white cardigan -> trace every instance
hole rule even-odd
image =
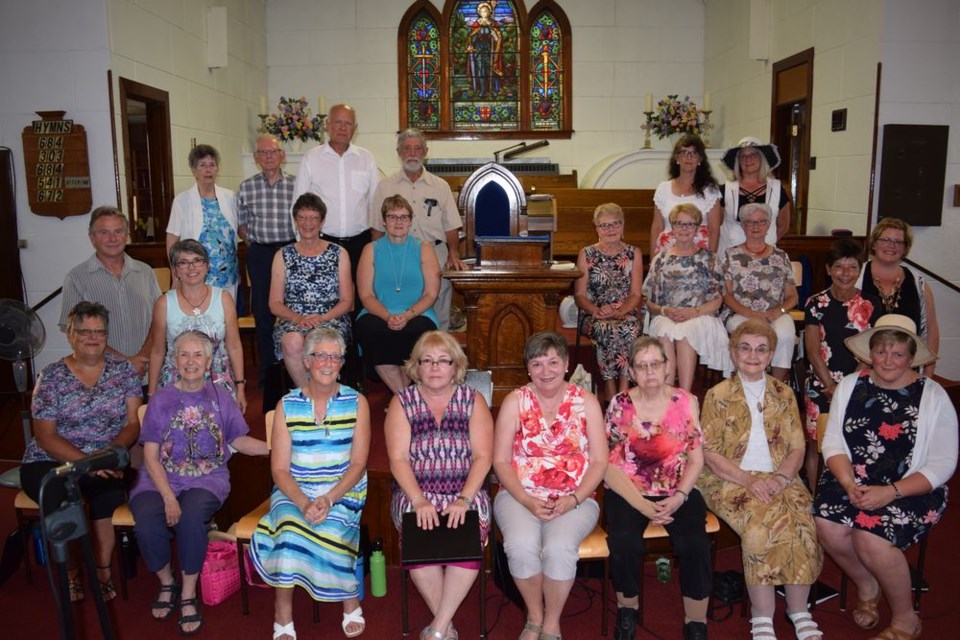
[[[958,420],[956,412],[946,392],[941,385],[927,377],[924,386],[917,418],[917,432],[910,466],[905,475],[920,473],[936,488],[946,483],[955,472],[958,455]],[[849,401],[860,372],[845,376],[836,388],[830,409],[827,425],[822,444],[822,450],[824,461],[835,455],[845,455],[849,460],[850,451],[843,434],[843,423]]]
[[[172,203],[169,221],[165,232],[177,236],[181,239],[198,239],[203,229],[203,210],[198,186],[194,185],[177,195]],[[237,232],[238,222],[234,192],[215,184],[215,193],[222,213],[233,230]]]

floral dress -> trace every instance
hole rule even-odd
[[[728,249],[723,259],[723,268],[725,283],[732,283],[732,294],[739,303],[754,311],[763,312],[781,307],[785,290],[788,285],[796,285],[789,256],[781,249],[774,247],[769,256],[757,257],[750,254],[742,244]],[[727,317],[733,314],[725,307],[726,314],[722,319],[726,322]]]
[[[553,422],[547,423],[533,390],[528,386],[517,388],[519,425],[513,444],[512,465],[524,490],[538,499],[554,499],[572,494],[580,484],[589,464],[589,455],[584,398],[584,391],[578,386],[568,385]]]
[[[627,374],[629,367],[629,351],[631,343],[642,333],[639,312],[635,310],[622,319],[597,319],[585,313],[580,316],[579,334],[588,336],[596,343],[597,359],[602,380],[611,380]],[[624,245],[621,251],[612,256],[606,255],[595,246],[585,247],[584,252],[588,273],[587,296],[594,304],[601,306],[612,304],[619,307],[630,294],[631,275],[635,261],[640,252],[632,245]]]
[[[820,356],[830,372],[832,381],[837,384],[844,376],[856,371],[858,361],[845,345],[844,339],[869,329],[880,315],[880,305],[858,292],[848,301],[842,302],[833,297],[829,288],[810,297],[805,307],[805,326],[817,325],[820,345]],[[823,393],[823,384],[810,364],[805,383],[806,434],[813,440],[817,439],[817,422],[819,417],[829,411],[831,397]]]
[[[709,232],[706,222],[709,212],[721,199],[721,194],[718,188],[712,185],[706,186],[703,193],[690,196],[678,196],[673,193],[670,179],[659,184],[654,193],[654,203],[663,217],[664,229],[657,239],[656,250],[659,253],[673,245],[675,241],[674,233],[669,218],[670,211],[676,206],[683,203],[692,204],[701,211],[704,223],[698,229],[694,238],[694,244],[703,248],[708,248]]]
[[[199,235],[198,241],[206,248],[209,254],[209,271],[205,282],[212,286],[226,289],[235,286],[238,280],[237,236],[235,231],[222,212],[217,198],[202,198],[203,222],[203,229]]]
[[[855,479],[859,485],[880,486],[899,481],[906,475],[913,453],[916,437],[920,402],[926,378],[921,377],[904,388],[892,390],[881,388],[873,383],[868,371],[863,371],[857,381],[843,419],[843,433],[850,453]],[[847,494],[830,470],[826,468],[817,486],[814,514],[819,517],[852,528],[868,531],[883,538],[903,550],[916,543],[928,529],[940,520],[947,506],[948,488],[943,485],[926,494],[902,497],[879,509],[865,512],[850,504]]]
[[[461,494],[473,462],[470,440],[469,424],[477,394],[475,390],[465,385],[456,387],[439,424],[416,385],[412,385],[399,391],[397,395],[411,428],[409,460],[413,473],[424,496],[441,512]],[[474,498],[469,509],[478,511],[482,541],[486,542],[490,521],[490,507],[489,494],[481,489]],[[400,532],[403,512],[414,510],[410,500],[395,482],[391,503],[391,517],[396,528]]]
[[[295,244],[287,245],[281,249],[285,270],[284,304],[292,311],[300,315],[321,314],[329,312],[340,300],[339,283],[339,266],[341,246],[330,242],[327,247],[317,256],[305,256],[296,251]],[[274,330],[274,342],[277,359],[282,359],[281,339],[285,333],[295,332],[305,335],[313,328],[303,328],[288,320],[278,320]],[[324,322],[320,326],[332,328],[338,332],[347,344],[351,343],[352,331],[348,313],[343,316]]]

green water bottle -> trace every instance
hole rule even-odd
[[[370,593],[375,597],[384,597],[387,592],[386,572],[385,559],[383,552],[383,543],[381,538],[377,538],[373,544],[373,549],[370,558]]]

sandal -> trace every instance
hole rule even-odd
[[[439,631],[434,630],[430,625],[422,630],[419,636],[419,640],[445,640],[444,634]]]
[[[349,638],[355,637],[361,635],[365,629],[365,620],[363,616],[362,608],[358,606],[355,610],[349,613],[344,612],[341,625],[345,636]],[[352,632],[348,632],[347,629],[348,625],[356,623],[362,626],[359,630]]]
[[[152,614],[154,620],[163,621],[170,619],[178,603],[180,587],[176,581],[168,585],[161,584],[157,598],[151,605],[151,609],[160,609],[164,612],[160,615]],[[165,593],[171,593],[170,600],[166,601],[159,599]]]
[[[292,621],[284,625],[280,625],[278,622],[274,622],[273,627],[273,640],[279,640],[282,636],[287,636],[293,640],[296,640],[297,636],[293,621]]]
[[[769,617],[754,617],[750,619],[751,631],[751,640],[776,640],[776,636],[774,632],[773,620]]]
[[[105,580],[99,580],[99,587],[104,604],[113,600],[117,595],[117,589],[112,581],[112,577],[109,577]],[[109,575],[112,571],[112,565],[107,565],[102,567],[98,566],[97,568],[98,572],[107,572]]]
[[[558,634],[552,634],[541,632],[539,636],[539,640],[561,640],[561,636]]]
[[[862,629],[869,630],[877,627],[880,619],[878,607],[882,594],[879,589],[874,598],[858,600],[856,607],[852,612],[852,618],[856,625]]]
[[[794,626],[797,640],[807,640],[813,638],[822,638],[823,634],[809,612],[807,611],[802,611],[792,614],[788,613],[788,617]]]
[[[186,599],[180,600],[181,614],[178,623],[180,634],[184,636],[191,636],[197,634],[202,627],[203,621],[203,617],[200,611],[197,597]],[[193,614],[183,614],[183,607],[192,607],[197,611]],[[198,623],[196,627],[191,630],[185,630],[185,626],[194,623]]]
[[[529,621],[526,621],[522,630],[520,636],[519,640],[523,640],[523,634],[529,632],[536,634],[538,640],[542,631],[542,625],[536,624]]]
[[[872,640],[915,640],[920,637],[922,629],[922,622],[918,619],[916,626],[912,633],[892,626],[887,627],[878,635],[870,639]]]
[[[450,622],[447,629],[446,635],[444,636],[444,640],[459,640],[459,634],[452,622]]]
[[[85,593],[83,583],[78,572],[73,576],[68,578],[68,588],[69,598],[71,603],[77,603],[82,602],[85,598]]]

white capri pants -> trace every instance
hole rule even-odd
[[[788,314],[782,314],[770,324],[777,337],[777,345],[771,363],[772,367],[787,369],[792,367],[796,335],[796,328],[792,317]],[[746,321],[745,317],[735,313],[726,321],[726,328],[729,334],[738,326]],[[731,343],[731,348],[736,348]]]
[[[503,536],[504,546],[511,574],[515,579],[526,579],[541,573],[549,579],[559,581],[575,579],[580,542],[596,527],[599,516],[599,505],[591,498],[583,501],[579,507],[549,521],[544,522],[519,503],[505,490],[499,490],[494,502],[494,515]]]

